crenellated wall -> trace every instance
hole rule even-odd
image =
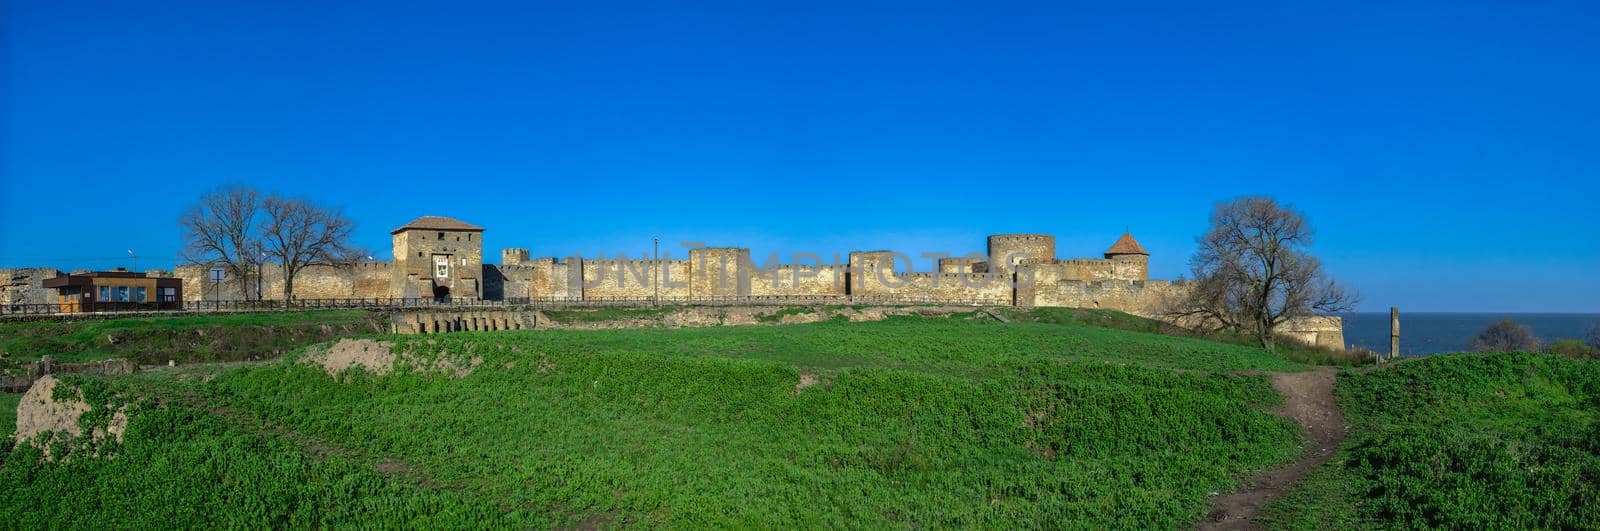
[[[689,252],[689,295],[693,297],[716,298],[723,297],[746,296],[750,294],[750,275],[752,268],[749,249],[725,247],[692,248]]]
[[[909,257],[885,250],[850,252],[846,264],[783,264],[771,259],[760,267],[752,262],[750,248],[708,247],[689,249],[687,260],[532,258],[526,248],[502,248],[500,264],[481,264],[483,229],[447,218],[425,217],[393,232],[395,263],[373,262],[341,267],[320,266],[307,269],[296,278],[294,297],[304,299],[412,297],[427,298],[446,292],[450,297],[498,300],[639,300],[686,301],[752,297],[812,298],[863,301],[1013,305],[1022,306],[1105,308],[1151,317],[1190,289],[1189,283],[1149,280],[1149,254],[1127,233],[1099,258],[1056,259],[1055,237],[1045,234],[1002,234],[987,237],[986,255],[939,258],[934,272],[914,272]],[[179,266],[172,274],[183,280],[187,300],[237,300],[254,297],[258,285],[268,299],[282,298],[282,274],[276,266],[263,267],[261,278],[227,278],[220,286],[208,283],[206,266]],[[60,272],[50,269],[0,269],[0,303],[49,303],[53,296],[36,282]],[[1335,319],[1297,322],[1287,333],[1312,344],[1342,346],[1341,322]],[[447,276],[437,276],[436,258],[448,257]]]
[[[1026,260],[1041,262],[1055,261],[1056,254],[1054,236],[1042,234],[1006,234],[988,236],[988,267],[994,273],[1011,273],[1019,262]]]

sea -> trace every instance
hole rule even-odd
[[[1402,356],[1417,356],[1448,352],[1471,351],[1470,340],[1493,323],[1507,319],[1529,326],[1532,331],[1544,344],[1567,338],[1582,339],[1590,325],[1600,326],[1600,314],[1544,313],[1402,313],[1400,314],[1401,326],[1400,348]],[[1389,313],[1355,313],[1343,315],[1345,340],[1349,348],[1363,348],[1386,354],[1389,347]]]

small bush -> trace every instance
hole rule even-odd
[[[1474,350],[1480,352],[1540,352],[1540,342],[1528,326],[1520,324],[1513,320],[1507,319],[1491,325],[1472,340],[1471,345]]]
[[[1576,359],[1591,359],[1600,357],[1600,351],[1580,340],[1574,339],[1564,339],[1553,342],[1548,348],[1547,353],[1554,354]]]

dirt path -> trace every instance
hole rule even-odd
[[[1332,368],[1324,368],[1316,371],[1295,373],[1274,373],[1270,375],[1271,384],[1286,400],[1275,413],[1293,420],[1300,425],[1307,440],[1307,452],[1297,461],[1258,473],[1247,479],[1238,491],[1213,498],[1206,516],[1198,525],[1198,529],[1258,529],[1264,527],[1254,521],[1268,503],[1280,497],[1317,466],[1329,460],[1337,450],[1345,435],[1346,425],[1333,393],[1337,371]]]

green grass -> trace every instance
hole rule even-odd
[[[10,438],[15,431],[16,421],[17,407],[20,401],[22,394],[18,393],[0,393],[0,440],[4,440]]]
[[[240,314],[18,322],[0,323],[0,350],[8,362],[19,365],[47,355],[58,361],[77,362],[127,356],[143,364],[164,364],[169,358],[181,362],[234,360],[267,357],[304,345],[348,334],[343,329],[370,333],[377,318],[360,309],[304,312],[271,312]]]
[[[336,379],[291,359],[221,371],[213,378],[151,373],[110,380],[123,394],[153,405],[137,416],[117,457],[46,464],[28,447],[12,451],[0,472],[0,512],[28,515],[22,527],[321,526],[419,521],[430,527],[561,526],[591,522],[689,527],[1184,527],[1201,515],[1208,493],[1232,489],[1239,474],[1295,458],[1300,439],[1292,425],[1267,411],[1281,400],[1261,376],[1232,375],[1238,370],[1298,370],[1307,368],[1260,349],[1071,324],[1016,323],[910,316],[874,322],[755,327],[482,333],[395,337],[398,349],[424,361],[442,356],[482,360],[475,372],[461,379],[404,371],[378,376],[355,370]],[[406,464],[403,474],[374,474],[387,459]],[[345,449],[327,458],[309,458],[320,447]],[[282,426],[252,431],[238,425]]]
[[[1366,374],[1347,373],[1339,383],[1340,403],[1353,429],[1336,460],[1318,470],[1298,491],[1273,508],[1274,520],[1287,527],[1318,528],[1360,528],[1376,523],[1401,527],[1491,528],[1593,528],[1600,525],[1600,364],[1540,354],[1454,354],[1409,361]]]
[[[662,307],[652,307],[632,308],[626,307],[583,309],[544,310],[543,314],[558,323],[570,324],[660,317],[678,311],[677,307],[666,306]]]
[[[1140,332],[1202,338],[1211,341],[1251,347],[1258,345],[1256,338],[1242,334],[1223,332],[1197,333],[1155,320],[1110,310],[1079,308],[1005,308],[1000,310],[1014,321],[1082,325]],[[1273,349],[1289,360],[1314,365],[1356,366],[1371,362],[1363,354],[1308,345],[1287,338],[1281,338]]]

